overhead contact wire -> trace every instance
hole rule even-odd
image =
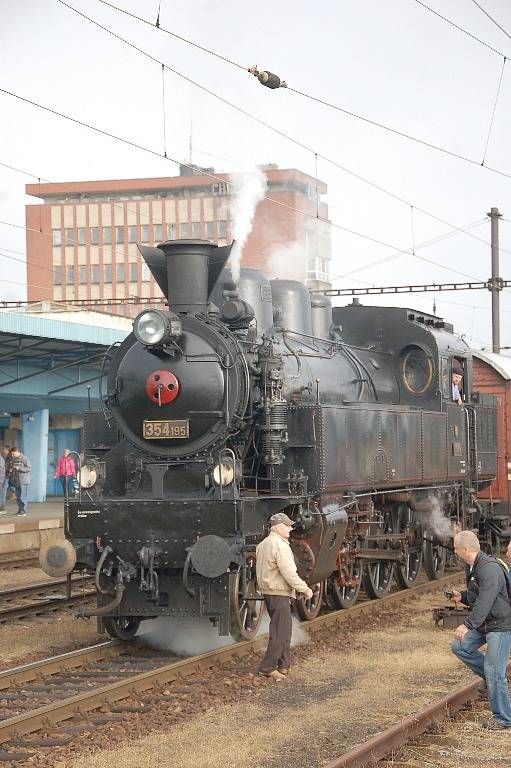
[[[504,58],[504,54],[462,27],[446,17],[445,17],[429,6],[419,0],[415,0],[416,3],[436,16],[474,40],[483,46],[500,56]]]
[[[501,88],[502,80],[507,59],[508,58],[504,57],[499,79],[498,84],[497,90],[493,107],[490,123],[482,160],[481,165],[484,166],[491,133],[493,125],[497,104]]]
[[[119,35],[97,21],[88,16],[62,0],[57,0],[63,5],[117,39],[153,61],[165,67],[172,73],[252,120],[285,139],[291,142],[342,171],[401,203],[408,206],[412,203],[387,189],[347,168],[341,164],[318,152],[304,143],[233,103],[201,84],[166,64],[164,64],[150,54]],[[415,209],[421,213],[462,232],[465,231],[427,210],[415,205]],[[115,9],[149,25],[153,26],[150,22],[102,0],[97,0]],[[465,233],[488,246],[489,242],[470,233]],[[172,34],[166,30],[162,28],[162,31]],[[179,38],[186,42],[190,42],[183,38]]]
[[[131,147],[148,153],[154,156],[165,159],[177,165],[192,169],[192,166],[169,156],[165,158],[162,153],[131,140],[117,135],[41,104],[6,89],[0,88],[0,92],[10,96],[56,116],[62,118]],[[331,226],[347,233],[395,250],[406,250],[398,248],[394,245],[354,230],[322,217],[317,218],[315,214],[304,211],[266,195],[263,199],[308,218],[325,222]],[[204,175],[215,180],[232,186],[232,182],[210,172],[204,171]]]
[[[476,0],[472,0],[474,4],[478,7],[481,12],[489,18],[492,22],[495,25],[511,40],[511,35],[507,31],[507,30],[500,25]]]
[[[130,17],[151,27],[156,28],[165,33],[179,40],[223,61],[232,65],[244,71],[248,71],[246,67],[239,63],[186,38],[159,25],[150,23],[151,22],[128,11],[104,0],[98,0],[98,2]]]
[[[482,167],[478,161],[422,139],[416,137],[372,119],[349,110],[308,93],[287,85],[286,90],[297,94],[312,101],[383,130],[444,154],[463,161],[475,166]],[[235,61],[166,29],[159,27],[160,30],[176,38],[234,66],[245,71],[249,69]],[[154,24],[105,0],[98,0],[100,3],[143,23],[155,28]],[[484,165],[485,169],[502,177],[511,179],[511,175],[492,167]],[[74,9],[62,0],[57,0],[72,10]]]

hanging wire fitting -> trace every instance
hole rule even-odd
[[[258,71],[257,65],[254,65],[248,68],[248,72],[254,75],[259,81],[263,85],[269,88],[274,89],[281,87],[282,88],[288,88],[287,83],[283,80],[277,75],[271,72],[267,71]]]

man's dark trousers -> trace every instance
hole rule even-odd
[[[266,653],[259,667],[260,672],[268,673],[279,668],[289,669],[291,661],[290,649],[292,629],[290,598],[286,596],[264,594],[264,599],[270,619],[269,632],[269,641]]]

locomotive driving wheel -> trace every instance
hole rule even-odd
[[[255,553],[247,553],[244,564],[235,576],[230,591],[230,633],[234,640],[238,641],[251,639],[257,635],[264,612],[264,601],[258,589],[256,575],[256,560]]]
[[[306,599],[305,596],[301,595],[294,600],[294,606],[297,616],[303,621],[310,621],[317,617],[321,608],[323,594],[324,582],[321,582],[311,586],[313,594],[310,599]]]
[[[134,639],[140,625],[140,619],[133,617],[120,617],[118,618],[103,618],[103,624],[105,629],[112,638],[119,639],[126,642]]]
[[[405,538],[404,557],[404,561],[396,563],[394,572],[395,580],[399,588],[403,589],[410,588],[416,580],[421,567],[423,558],[422,535],[421,525],[417,520],[414,512],[410,509],[408,505],[400,504],[393,512],[393,529],[395,533],[404,534]]]
[[[327,592],[329,604],[335,609],[344,609],[349,607],[355,603],[358,597],[362,580],[362,573],[363,567],[360,559],[352,557],[345,557],[340,553],[338,557],[339,570],[333,573],[326,581],[325,586]]]
[[[394,571],[394,561],[390,560],[376,559],[373,562],[369,561],[366,565],[363,577],[363,583],[367,596],[373,599],[381,599],[389,593],[391,588]],[[375,554],[389,548],[389,546],[385,539],[385,534],[392,534],[392,516],[389,509],[385,509],[376,524],[376,530],[374,531],[377,537],[372,543],[372,548],[376,550]]]
[[[363,579],[364,587],[367,594],[370,598],[376,599],[380,599],[386,596],[390,591],[392,584],[392,580],[394,572],[394,565],[392,561],[378,560],[379,561],[367,564],[365,573]]]

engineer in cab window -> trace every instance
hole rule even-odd
[[[463,403],[461,392],[462,388],[463,374],[463,370],[459,363],[455,362],[454,361],[452,369],[452,400],[460,405],[464,404]]]

